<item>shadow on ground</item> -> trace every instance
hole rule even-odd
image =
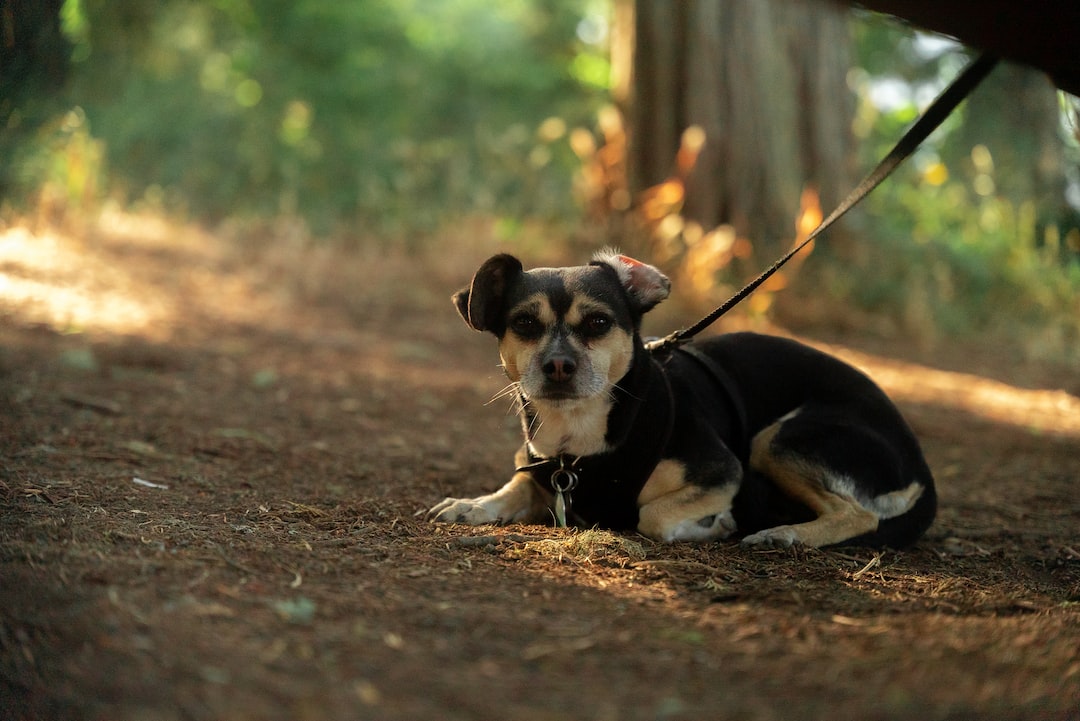
[[[1080,594],[1078,404],[1063,370],[1041,369],[1045,392],[1011,388],[1004,368],[995,381],[952,373],[953,391],[918,392],[939,387],[942,371],[858,350],[855,338],[839,348],[893,391],[922,439],[940,485],[940,518],[924,540],[908,551],[750,551],[731,544],[664,547],[639,537],[534,527],[476,528],[431,525],[413,516],[444,495],[489,491],[505,478],[517,440],[516,422],[500,402],[484,404],[502,388],[492,342],[460,325],[446,300],[488,248],[437,264],[391,251],[365,254],[282,243],[255,250],[147,219],[119,216],[80,235],[9,228],[0,239],[0,702],[9,718],[132,719],[694,719],[699,718],[1076,719],[1080,705]]]

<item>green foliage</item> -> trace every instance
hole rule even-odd
[[[1057,122],[1052,93],[1038,87],[1039,78],[1012,68],[1000,68],[903,167],[865,201],[862,210],[870,244],[858,276],[837,292],[859,306],[898,318],[906,331],[917,336],[993,331],[1016,338],[1028,337],[1031,353],[1068,361],[1080,359],[1080,215],[1065,202],[1065,174],[1044,173],[1047,152],[1057,161],[1077,166],[1080,157],[1075,144],[1055,135]],[[930,99],[965,62],[963,53],[918,51],[911,32],[872,18],[855,26],[861,67],[854,76],[861,100],[855,126],[862,151],[861,164],[868,167],[884,154],[917,116],[916,99]],[[909,96],[882,108],[871,101],[871,84],[888,79],[900,83]],[[892,65],[881,58],[881,47],[890,49]]]
[[[17,147],[14,155],[16,172],[11,178],[17,185],[40,190],[39,201],[51,204],[61,202],[63,207],[78,210],[87,210],[98,202],[103,181],[103,144],[91,135],[83,111],[75,109],[50,122],[37,134],[35,144]]]
[[[889,307],[902,311],[917,303],[930,310],[927,318],[908,318],[909,323],[927,323],[947,333],[995,330],[1015,330],[1018,326],[1058,321],[1071,327],[1072,334],[1080,331],[1077,312],[1080,308],[1080,264],[1074,259],[1080,233],[1074,229],[1064,236],[1056,226],[1038,227],[1033,201],[1016,205],[1001,196],[980,194],[974,185],[957,179],[939,184],[911,172],[893,182],[867,202],[882,260],[864,276],[856,297],[867,307],[879,310]],[[927,332],[926,328],[912,327],[908,330]]]
[[[84,208],[109,193],[124,202],[146,202],[201,219],[302,217],[320,234],[384,237],[434,230],[470,213],[498,217],[497,230],[510,237],[540,218],[575,218],[572,176],[580,163],[567,142],[570,127],[590,125],[607,96],[610,68],[603,42],[605,0],[368,0],[336,3],[323,0],[49,0],[24,4],[10,27],[15,45],[0,44],[0,155],[0,193]],[[911,332],[928,334],[1020,327],[1052,327],[1075,349],[1080,347],[1080,215],[1064,201],[1063,156],[1079,183],[1080,148],[1046,135],[1045,115],[1038,115],[1041,89],[1001,68],[894,177],[874,193],[861,210],[867,231],[856,242],[870,248],[857,272],[839,271],[838,297],[896,318]],[[868,16],[854,25],[859,66],[848,76],[861,101],[854,127],[865,168],[881,157],[917,114],[917,106],[939,90],[966,60],[961,52],[935,50],[897,26]],[[886,81],[899,91],[890,105],[870,100]]]
[[[67,0],[62,13],[63,26],[75,48],[72,79],[66,102],[84,112],[94,136],[104,142],[114,192],[134,200],[149,194],[209,219],[237,215],[301,214],[321,231],[351,227],[380,232],[432,227],[450,212],[563,213],[569,209],[572,154],[558,138],[538,139],[535,130],[550,115],[572,123],[584,122],[603,98],[594,68],[584,80],[576,66],[594,64],[599,51],[585,46],[574,35],[582,13],[570,0],[541,3],[519,0],[493,4],[476,0],[366,0],[361,3],[328,3],[321,0],[150,0],[136,4],[101,0]]]

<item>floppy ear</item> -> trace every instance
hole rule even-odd
[[[517,258],[507,254],[499,254],[485,261],[475,274],[470,285],[453,295],[452,299],[458,311],[469,326],[479,331],[489,331],[501,337],[505,331],[505,298],[508,287],[523,271],[523,266]]]
[[[608,249],[597,253],[593,259],[593,264],[605,264],[613,268],[640,314],[646,312],[668,297],[672,282],[655,267]]]

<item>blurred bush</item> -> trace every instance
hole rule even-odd
[[[106,197],[230,228],[299,228],[318,237],[428,240],[481,226],[539,255],[557,234],[649,253],[675,273],[687,296],[707,305],[721,299],[772,261],[761,252],[761,239],[736,237],[731,227],[703,228],[681,218],[686,178],[704,142],[691,127],[672,153],[672,176],[662,184],[631,195],[626,176],[628,134],[609,102],[610,65],[607,55],[608,1],[368,0],[340,3],[319,0],[42,0],[0,17],[0,112],[0,191],[6,204],[19,203],[48,217],[92,209]],[[825,238],[794,284],[794,264],[745,304],[754,315],[775,311],[778,291],[816,296],[804,309],[827,303],[818,318],[840,318],[853,308],[875,319],[858,327],[930,341],[957,333],[999,331],[1024,340],[1027,353],[1080,362],[1080,147],[1051,106],[1046,116],[1037,84],[1002,67],[924,147],[854,213],[847,242]],[[848,79],[860,107],[853,123],[863,169],[875,163],[965,58],[873,16],[859,15],[854,24],[858,64]],[[803,219],[821,211],[804,196]]]
[[[239,215],[301,215],[319,232],[395,233],[435,227],[448,215],[471,211],[550,216],[574,211],[571,184],[573,155],[557,128],[587,121],[604,96],[596,66],[607,61],[602,51],[577,37],[585,12],[574,1],[486,3],[481,0],[367,0],[355,3],[330,3],[319,0],[149,0],[137,3],[67,0],[60,15],[73,57],[66,91],[49,99],[55,117],[79,116],[79,137],[101,141],[93,172],[110,179],[109,193],[128,203],[145,200],[210,220]],[[49,168],[65,162],[74,135],[52,123],[21,138],[17,172],[5,179],[11,195],[31,196],[42,185],[57,182]]]
[[[1069,113],[1056,106],[1053,89],[1041,74],[1006,64],[997,70],[894,176],[865,200],[856,240],[860,252],[824,273],[832,298],[892,320],[894,331],[930,344],[940,337],[979,333],[1015,340],[1022,355],[1080,364],[1080,211],[1068,198],[1079,190],[1080,148],[1075,128],[1068,127]],[[914,34],[873,16],[855,25],[860,63],[848,79],[860,101],[853,129],[860,140],[860,164],[867,167],[881,157],[918,114],[918,106],[930,100],[967,59],[943,39]]]

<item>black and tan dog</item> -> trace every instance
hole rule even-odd
[[[670,281],[655,267],[606,251],[587,266],[526,271],[515,257],[500,254],[483,263],[469,286],[453,296],[457,308],[471,328],[495,334],[505,371],[519,400],[526,442],[516,456],[517,469],[508,483],[494,493],[470,499],[447,498],[428,513],[435,521],[477,524],[543,521],[554,512],[579,525],[631,530],[662,541],[705,540],[743,534],[743,543],[773,546],[851,544],[900,547],[914,542],[931,524],[937,507],[933,479],[914,435],[888,397],[865,375],[835,358],[791,340],[748,333],[727,334],[657,353],[647,350],[639,333],[642,315],[668,296]]]

